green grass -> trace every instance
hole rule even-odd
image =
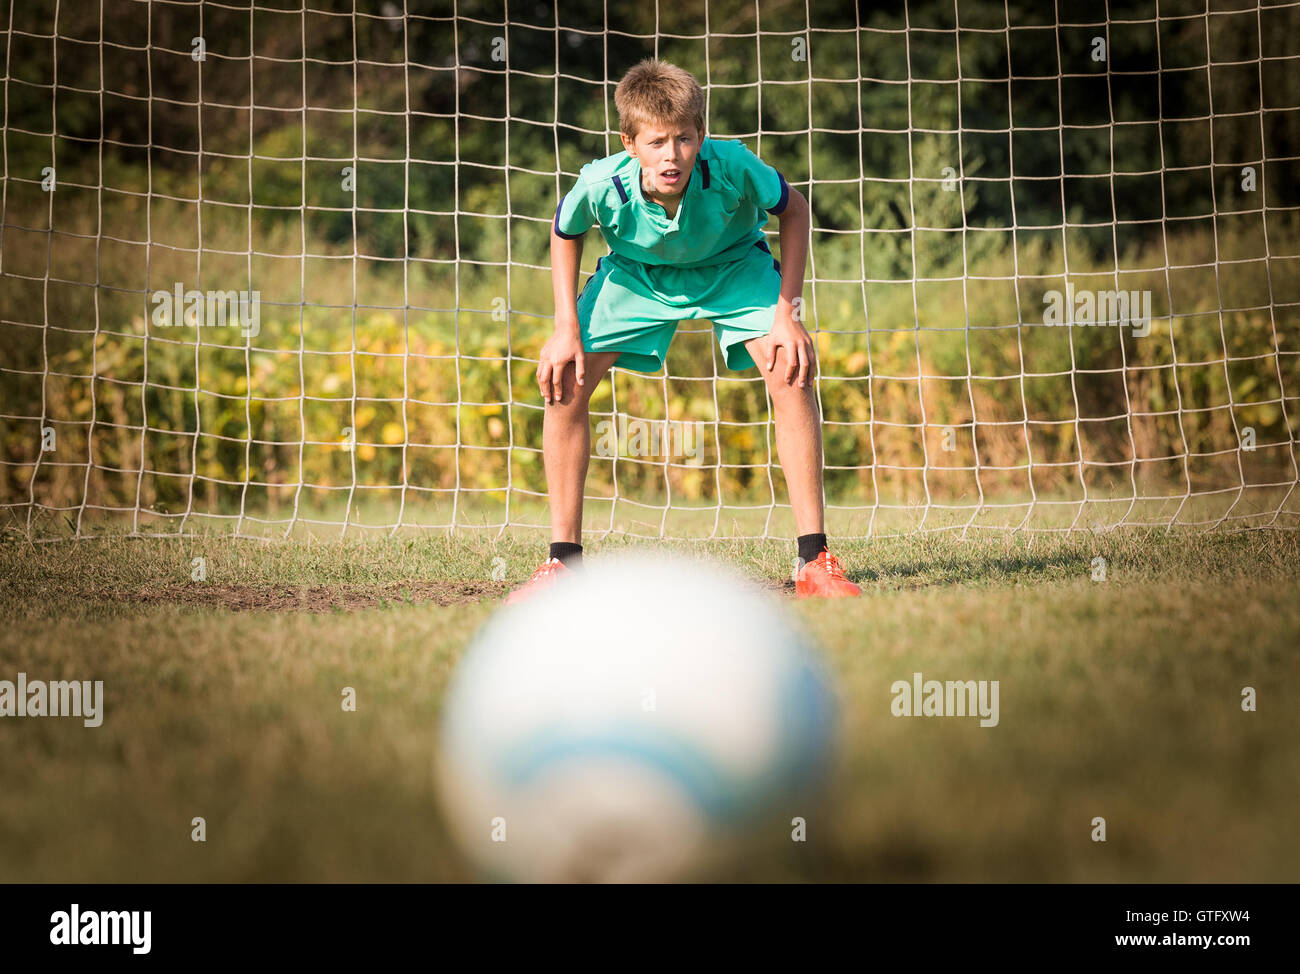
[[[1105,534],[931,534],[834,544],[865,593],[858,601],[786,603],[824,649],[843,704],[840,746],[826,806],[811,819],[808,842],[730,873],[736,879],[966,881],[1295,881],[1300,869],[1293,824],[1300,779],[1300,729],[1295,704],[1300,668],[1300,537],[1291,530],[1208,535],[1135,529]],[[457,658],[510,586],[535,566],[542,549],[537,539],[470,535],[273,543],[212,536],[173,542],[137,539],[51,544],[0,542],[0,677],[103,679],[105,723],[93,731],[72,720],[0,720],[0,875],[7,881],[432,881],[473,878],[444,836],[432,776],[441,697]],[[999,680],[1001,723],[892,717],[890,684],[918,671],[932,678]],[[714,554],[773,584],[788,575],[791,552],[783,542],[728,541],[654,546]],[[587,543],[589,562],[632,543],[613,537]],[[190,582],[191,558],[207,558],[207,582]],[[356,688],[358,712],[341,712],[340,691]],[[189,840],[194,816],[207,820],[207,843]],[[1258,691],[1258,712],[1240,709],[1245,685]],[[1090,841],[1091,820],[1106,818],[1107,842]],[[1096,556],[1107,559],[1107,581],[1090,577]],[[505,561],[505,580],[490,577],[497,556]]]

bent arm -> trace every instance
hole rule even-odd
[[[556,331],[570,331],[574,334],[578,334],[579,326],[576,305],[577,284],[583,248],[583,237],[565,238],[558,235],[552,227],[550,244],[552,256],[552,275]]]
[[[796,299],[802,299],[810,232],[810,208],[805,196],[791,186],[786,207],[779,215],[779,239],[782,281],[778,306],[792,313],[795,320],[803,320],[802,310],[798,315],[793,314]]]

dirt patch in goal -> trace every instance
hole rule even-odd
[[[432,605],[447,606],[485,601],[503,601],[514,586],[504,582],[460,580],[393,583],[381,586],[279,585],[246,585],[203,583],[146,586],[129,589],[101,589],[88,593],[89,598],[144,606],[166,604],[237,611],[297,611],[321,613],[407,605]],[[779,595],[793,596],[796,589],[792,580],[763,582],[764,589]]]
[[[322,613],[406,605],[452,605],[505,598],[511,587],[503,582],[473,581],[419,581],[375,586],[281,585],[243,585],[204,583],[168,585],[98,591],[92,597],[144,606],[162,604],[215,608],[233,611],[298,611]]]

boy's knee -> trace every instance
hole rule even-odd
[[[781,387],[798,387],[798,361],[787,347],[779,346],[775,352],[773,367],[769,370],[766,365],[774,358],[767,348],[762,349],[762,357],[755,356],[755,361],[758,365],[769,387],[775,389]],[[786,383],[786,376],[790,373],[792,363],[795,371],[793,383]]]
[[[592,375],[589,369],[584,376],[584,384],[580,386],[577,382],[576,367],[575,363],[567,363],[561,378],[561,402],[554,402],[550,405],[566,408],[585,406],[589,401],[594,390],[595,381],[600,377]]]

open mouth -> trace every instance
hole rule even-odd
[[[681,171],[678,169],[669,169],[664,171],[661,175],[665,182],[673,183],[679,180],[681,176]]]

